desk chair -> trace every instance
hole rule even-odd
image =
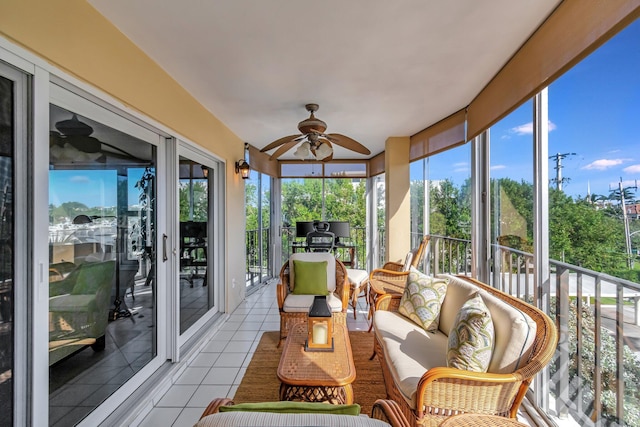
[[[306,241],[307,239],[307,252],[331,252],[334,248],[335,241],[335,237],[334,233],[327,231],[316,230],[307,234]]]

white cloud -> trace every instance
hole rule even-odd
[[[468,162],[458,162],[453,164],[454,167],[468,167]]]
[[[511,128],[508,132],[507,138],[514,134],[518,136],[531,135],[533,134],[533,122],[529,122],[524,124]],[[548,124],[550,132],[556,129],[557,127],[553,122],[549,120]],[[505,136],[502,137],[505,138]]]
[[[599,159],[581,168],[583,169],[590,170],[605,170],[621,164],[631,159]]]
[[[463,167],[465,166],[461,167],[454,168],[453,172],[456,173],[469,172],[470,170],[470,168],[468,167]]]
[[[625,168],[622,170],[626,173],[632,174],[635,173],[640,173],[640,164],[635,164],[637,165],[632,165]]]
[[[498,170],[505,169],[506,167],[506,165],[495,165],[490,167],[490,170]]]
[[[73,183],[87,183],[91,181],[89,177],[85,175],[77,175],[69,178],[69,182],[70,181]]]
[[[533,133],[533,124],[534,123],[530,122],[519,126],[517,126],[511,129],[510,132],[520,136],[523,135],[529,135]]]

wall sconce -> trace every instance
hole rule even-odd
[[[245,154],[243,159],[235,163],[235,171],[241,175],[242,179],[248,179],[250,176],[250,166],[245,159],[246,159],[246,153],[248,149],[248,145],[249,144],[245,143],[244,150],[245,150]]]
[[[236,173],[240,173],[242,178],[244,179],[248,179],[250,175],[250,166],[244,159],[235,163],[235,169]]]

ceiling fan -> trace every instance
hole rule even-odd
[[[318,104],[306,104],[305,109],[310,112],[310,117],[302,121],[298,125],[298,130],[302,133],[295,135],[290,135],[279,139],[269,144],[260,151],[265,152],[275,148],[279,147],[270,157],[270,159],[276,159],[292,148],[301,141],[301,143],[294,153],[294,156],[301,159],[313,159],[317,160],[328,161],[333,158],[333,149],[332,144],[336,144],[343,147],[361,154],[367,155],[371,154],[369,149],[353,139],[341,134],[334,133],[328,134],[324,133],[327,127],[325,122],[315,117],[314,114],[319,108]]]
[[[90,136],[94,130],[91,126],[79,120],[75,112],[70,119],[59,121],[55,123],[56,131],[50,131],[50,153],[53,160],[75,163],[73,162],[94,162],[105,163],[107,159],[106,155],[121,155],[125,158],[137,160],[141,160],[124,150],[114,145],[101,141],[94,137]],[[116,152],[108,152],[102,147],[103,145],[110,148]]]

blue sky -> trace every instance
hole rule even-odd
[[[640,138],[638,134],[640,119],[640,21],[637,20],[554,82],[549,88],[549,155],[569,153],[577,153],[564,159],[562,175],[571,180],[562,187],[566,193],[575,196],[585,196],[589,185],[592,194],[607,194],[622,179],[626,186],[634,185],[637,178],[640,182]],[[507,177],[517,180],[532,181],[532,102],[528,101],[491,128],[491,177]],[[469,146],[465,145],[449,152],[441,153],[431,161],[431,179],[448,178],[459,184],[468,176],[470,159]],[[555,177],[555,163],[550,160],[549,167],[550,179]],[[412,174],[412,179],[419,178]]]
[[[103,207],[116,206],[117,202],[117,176],[115,170],[51,170],[49,175],[50,197],[49,203],[58,206],[65,202],[76,201],[84,204],[88,207]],[[140,178],[144,169],[138,168],[129,170],[128,193],[129,206],[137,205],[139,201],[139,191],[135,188],[135,184]]]

